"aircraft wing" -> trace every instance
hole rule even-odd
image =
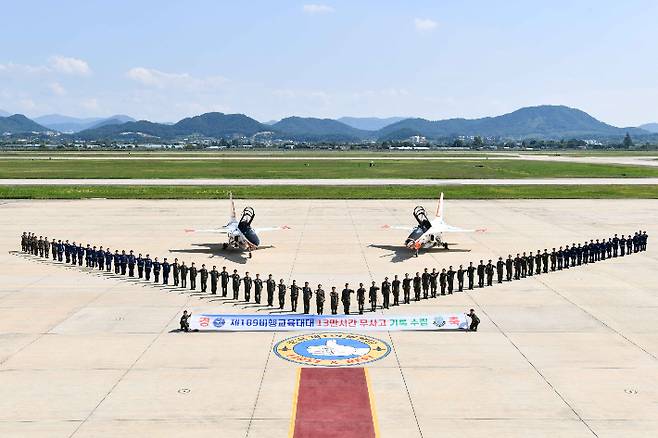
[[[274,231],[287,230],[291,228],[285,224],[284,226],[268,227],[254,228],[254,231],[257,233],[261,232]]]
[[[210,233],[224,233],[228,231],[228,227],[219,227],[221,228],[209,229],[185,229],[185,232],[191,232]]]
[[[484,232],[486,229],[465,229],[445,224],[439,225],[434,225],[431,230],[443,233],[456,233],[461,232],[465,233],[472,232]]]
[[[413,230],[414,228],[414,226],[404,225],[383,225],[382,228],[387,229],[392,229],[409,231],[409,232]]]

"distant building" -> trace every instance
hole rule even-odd
[[[410,137],[406,140],[408,141],[415,145],[420,144],[427,144],[427,140],[426,137],[418,135],[415,135]]]

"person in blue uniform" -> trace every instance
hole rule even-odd
[[[143,278],[144,270],[144,258],[143,258],[141,253],[139,253],[137,259],[136,257],[136,262],[138,274],[138,278],[141,279]]]
[[[126,250],[122,250],[121,257],[120,256],[121,270],[121,275],[126,275],[128,262],[128,257],[125,251]]]
[[[64,245],[65,263],[70,264],[70,256],[71,246],[68,240],[65,240]]]
[[[111,251],[109,247],[105,250],[105,256],[104,254],[105,260],[105,266],[106,272],[111,272],[112,266],[113,256]]]
[[[58,240],[57,249],[57,259],[60,263],[61,262],[63,261],[64,245],[62,241],[60,240]]]
[[[146,256],[144,260],[145,280],[150,282],[150,279],[153,263],[148,253]]]
[[[118,250],[115,250],[115,252],[113,256],[114,269],[114,273],[117,274],[121,273],[120,272],[120,255]]]
[[[161,264],[156,256],[153,262],[153,267],[154,281],[155,283],[159,283],[160,279],[161,268]]]
[[[134,271],[136,263],[136,258],[132,250],[130,250],[128,256],[127,255],[128,273],[129,277],[134,277]]]
[[[100,246],[95,256],[96,260],[96,265],[100,271],[104,271],[105,252],[103,248],[103,246]]]

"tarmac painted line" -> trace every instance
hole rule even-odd
[[[14,179],[0,179],[0,186],[432,186],[466,186],[489,185],[507,186],[530,185],[565,185],[569,186],[580,185],[658,185],[658,178],[550,178],[540,179],[536,178],[518,179],[415,179],[407,178],[399,179],[373,178],[327,179],[211,179],[204,178],[196,179],[59,179],[55,178],[45,179],[28,179],[16,178]]]
[[[297,385],[293,402],[293,411],[289,436],[293,438],[333,438],[339,436],[343,438],[375,438],[379,436],[374,408],[374,400],[370,388],[369,377],[366,368],[301,368],[298,374]]]

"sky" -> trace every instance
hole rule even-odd
[[[633,126],[658,120],[658,2],[651,0],[561,0],[449,1],[445,0],[373,1],[247,1],[197,0],[177,1],[23,0],[4,3],[0,28],[0,110],[34,116],[55,113],[84,117],[126,114],[139,119],[167,122],[206,112],[244,113],[263,122],[293,115],[327,118],[346,116],[421,117],[433,120],[456,117],[473,118],[507,113],[528,105],[559,104],[575,107],[616,126]]]

